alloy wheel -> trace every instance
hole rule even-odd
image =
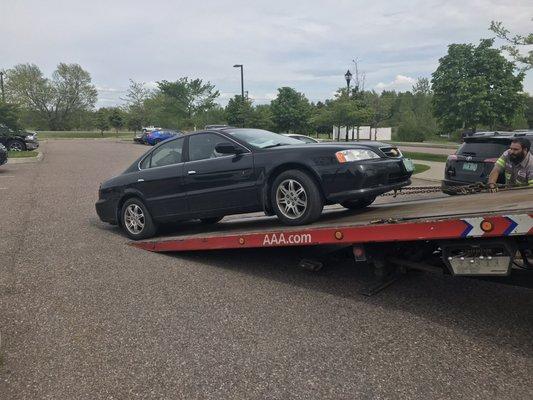
[[[307,194],[303,186],[297,181],[293,179],[286,179],[280,183],[276,191],[276,200],[278,208],[284,216],[290,219],[296,219],[301,217],[307,209],[308,205],[308,199]]]
[[[23,147],[21,143],[18,141],[13,141],[9,146],[9,150],[14,151],[23,151]]]
[[[131,204],[127,206],[124,215],[124,220],[125,224],[124,224],[126,228],[131,234],[136,235],[140,234],[143,230],[145,226],[145,217],[142,209],[139,205],[135,204]]]

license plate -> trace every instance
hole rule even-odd
[[[474,163],[463,163],[462,169],[466,171],[471,171],[475,172],[477,170],[478,166],[478,164]]]
[[[414,165],[411,159],[405,158],[402,161],[404,166],[408,173],[414,171]]]

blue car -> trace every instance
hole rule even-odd
[[[180,132],[172,130],[156,130],[158,131],[153,131],[147,134],[145,139],[146,143],[153,146],[159,143],[160,142],[170,138],[184,135]]]

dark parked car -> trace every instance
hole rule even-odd
[[[146,134],[145,141],[148,144],[153,146],[163,141],[176,136],[180,136],[183,135],[181,132],[172,130],[155,130],[157,131],[153,131]]]
[[[525,137],[533,141],[533,132],[479,132],[471,136],[467,137],[455,154],[449,156],[445,168],[445,176],[442,182],[442,192],[450,194],[454,193],[449,187],[465,185],[477,182],[481,182],[486,183],[489,175],[493,168],[494,164],[504,151],[508,149],[514,137]],[[498,183],[506,183],[502,174]]]
[[[325,204],[339,203],[350,209],[358,209],[371,204],[378,195],[410,184],[413,164],[394,147],[387,144],[376,142],[309,144],[264,130],[233,128],[199,132],[167,140],[150,150],[132,164],[124,173],[101,184],[96,209],[101,220],[114,224],[120,224],[128,236],[134,239],[141,239],[154,235],[158,223],[192,219],[199,219],[205,223],[216,223],[226,215],[262,211],[269,215],[276,214],[284,224],[297,225],[310,223],[318,219]]]
[[[4,145],[9,151],[22,151],[38,149],[39,145],[36,132],[20,131],[15,131],[0,123],[0,143]]]
[[[6,147],[2,144],[0,142],[0,166],[6,163],[7,163],[8,157],[8,155]]]

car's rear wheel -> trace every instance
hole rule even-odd
[[[354,210],[359,209],[365,208],[371,204],[375,201],[376,197],[370,197],[368,198],[364,198],[342,202],[341,205],[346,208]]]
[[[225,216],[218,216],[220,217],[202,218],[200,219],[201,223],[208,225],[216,224],[217,223],[221,221],[224,217]]]
[[[148,210],[142,201],[137,198],[130,198],[123,204],[121,212],[121,224],[124,231],[129,238],[136,240],[145,239],[153,236],[156,232],[157,228]]]
[[[302,225],[311,223],[315,221],[320,217],[323,207],[322,197],[318,187],[313,178],[303,171],[297,170],[289,170],[282,173],[275,178],[271,188],[271,196],[272,208],[280,220],[287,225]]]
[[[25,143],[20,140],[10,140],[7,145],[8,150],[11,151],[25,151],[26,149]]]

